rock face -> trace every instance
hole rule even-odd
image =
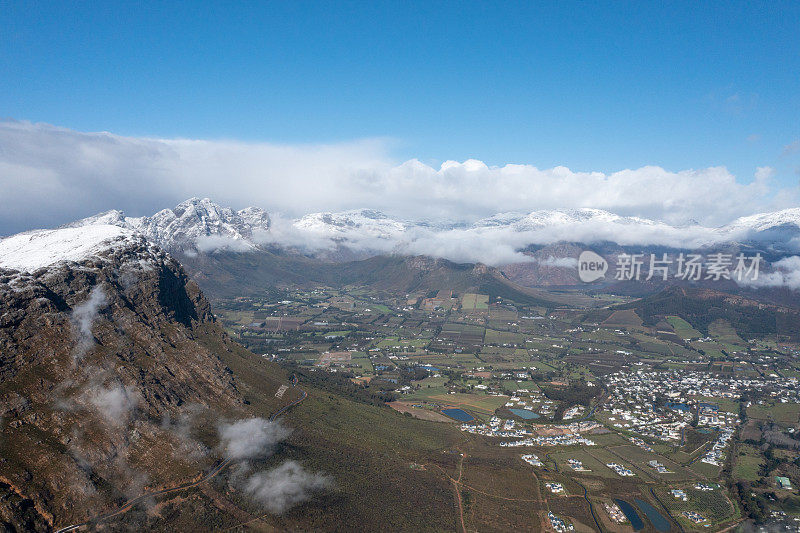
[[[29,233],[0,241],[0,524],[10,531],[44,531],[85,520],[148,488],[184,479],[215,461],[212,439],[203,440],[203,425],[211,428],[218,413],[237,413],[245,403],[231,372],[216,355],[221,350],[234,350],[235,346],[215,323],[207,300],[177,262],[155,245],[127,230],[86,231],[79,239],[83,247],[79,254],[74,247],[47,251],[48,242],[62,242],[70,229]]]

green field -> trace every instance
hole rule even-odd
[[[733,349],[745,344],[728,321],[723,319],[719,319],[709,324],[709,336],[727,345]]]
[[[466,394],[459,393],[455,394],[441,394],[428,396],[429,399],[434,400],[443,404],[448,404],[456,406],[482,414],[487,415],[493,414],[496,409],[504,405],[508,398],[507,396],[491,396],[483,394]]]
[[[678,336],[685,340],[703,337],[701,333],[695,329],[687,322],[681,318],[676,316],[670,316],[665,319],[672,326]]]
[[[488,310],[489,295],[467,293],[462,296],[461,304],[463,312],[478,311],[483,311]]]
[[[486,329],[485,338],[484,342],[487,344],[523,344],[525,341],[525,336],[517,333],[493,330],[494,329]]]
[[[786,426],[791,426],[797,423],[800,418],[800,404],[775,402],[776,403],[758,404],[753,404],[747,410],[748,417],[761,420],[771,420],[779,424]]]
[[[763,463],[763,459],[759,451],[755,448],[751,446],[742,444],[739,448],[738,454],[735,459],[735,463],[733,471],[734,478],[743,480],[756,481],[760,478],[759,472],[760,468]]]
[[[670,510],[671,514],[677,518],[684,511],[694,511],[708,519],[711,524],[715,524],[733,519],[738,517],[737,507],[728,500],[722,488],[711,491],[703,491],[695,489],[692,485],[671,487],[683,489],[687,496],[687,502],[674,498],[668,489],[664,488],[655,489],[659,498]],[[693,522],[682,520],[684,526],[694,526]]]

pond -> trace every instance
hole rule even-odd
[[[465,411],[461,409],[443,409],[441,412],[445,415],[458,421],[463,422],[468,422],[474,419],[470,414]]]
[[[540,418],[539,414],[527,409],[509,409],[509,411],[515,415],[527,420]]]
[[[636,531],[640,530],[645,526],[642,520],[639,516],[634,507],[629,503],[623,500],[615,499],[615,501],[630,522],[632,527]]]
[[[678,410],[686,412],[690,412],[690,408],[687,404],[683,403],[680,403],[668,402],[665,404],[667,408],[674,410]]]
[[[670,523],[657,509],[647,502],[636,498],[634,501],[641,511],[642,510],[658,532],[665,533],[670,530]]]

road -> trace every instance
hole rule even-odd
[[[200,485],[209,481],[215,477],[233,461],[232,459],[225,459],[199,480],[173,487],[145,493],[135,498],[128,501],[116,510],[94,517],[82,523],[68,526],[56,530],[56,533],[66,533],[91,524],[96,524],[123,514],[146,499],[189,489]],[[274,421],[289,409],[303,401],[307,396],[306,391],[300,389],[302,394],[298,399],[282,407],[268,418],[270,421]],[[292,376],[292,387],[296,387],[298,380],[296,375]]]

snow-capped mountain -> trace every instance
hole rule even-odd
[[[269,245],[336,262],[387,254],[428,255],[464,262],[480,262],[497,265],[526,259],[517,252],[531,245],[544,246],[559,242],[590,243],[612,242],[625,246],[663,246],[687,249],[694,249],[730,243],[752,244],[778,251],[797,251],[800,247],[800,207],[739,218],[722,227],[709,227],[694,223],[678,226],[641,217],[623,216],[600,209],[561,209],[539,210],[527,213],[505,212],[481,219],[473,223],[446,224],[397,219],[378,211],[369,209],[312,213],[296,219],[276,219],[274,225],[267,212],[259,208],[251,207],[237,211],[217,205],[208,199],[192,198],[171,209],[165,209],[151,216],[127,217],[120,211],[110,211],[73,223],[70,227],[90,225],[114,225],[132,230],[170,251],[189,255],[220,250],[239,252],[257,252]]]
[[[293,222],[293,226],[298,230],[332,238],[346,238],[350,236],[357,236],[367,238],[392,239],[401,236],[412,224],[407,223],[392,219],[386,215],[378,211],[367,209],[360,209],[333,213],[328,212],[308,214]]]
[[[475,223],[474,227],[510,227],[518,231],[527,231],[556,226],[561,226],[588,223],[613,223],[655,225],[654,221],[636,217],[623,217],[610,212],[598,209],[582,208],[580,209],[539,210],[525,214],[517,213],[501,213],[480,220]]]
[[[79,221],[69,225],[73,227],[100,224],[110,224],[134,230],[155,243],[170,250],[177,250],[188,252],[227,249],[235,251],[253,251],[270,227],[270,217],[263,209],[250,207],[237,211],[227,207],[222,207],[207,199],[192,198],[179,204],[174,208],[160,211],[151,216],[137,217],[127,217],[120,211],[109,211]]]
[[[767,231],[782,230],[787,230],[800,232],[800,208],[791,208],[773,212],[761,213],[749,216],[739,218],[722,228],[722,233],[759,233]]]

